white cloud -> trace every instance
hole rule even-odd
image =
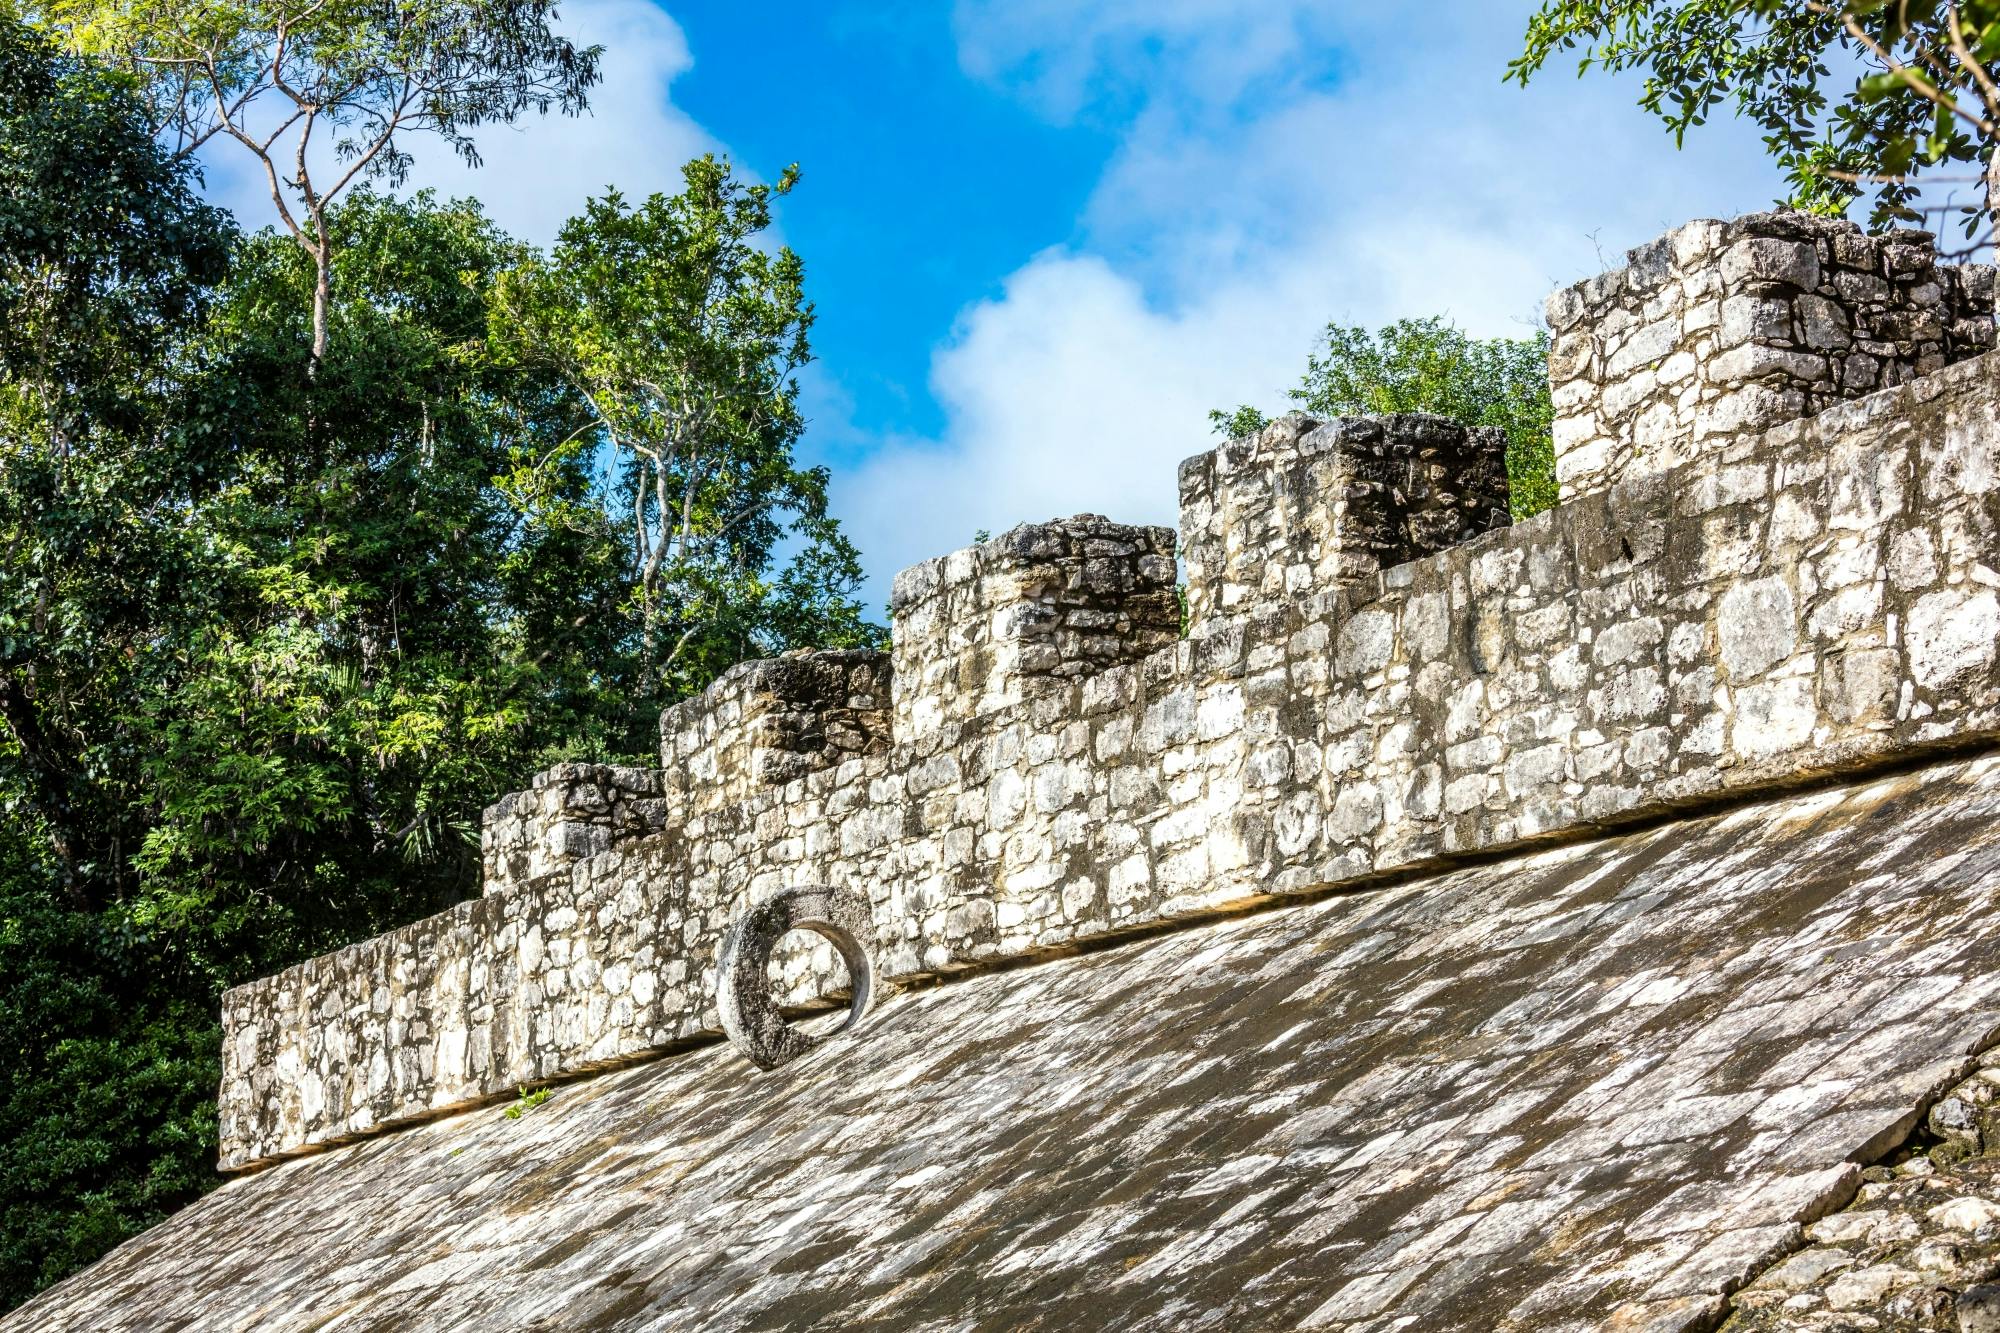
[[[436,138],[414,134],[403,145],[415,158],[408,188],[432,187],[445,195],[475,195],[498,224],[514,235],[545,245],[589,197],[614,184],[631,197],[680,189],[680,166],[691,157],[721,149],[715,138],[671,103],[670,84],[692,67],[692,56],[680,25],[650,0],[569,0],[562,7],[558,28],[580,45],[603,44],[603,81],[591,92],[591,108],[580,117],[526,115],[518,124],[484,126],[475,137],[484,165],[469,168]],[[277,221],[261,171],[240,145],[221,141],[204,152],[209,195],[233,210],[241,224],[251,229]]]
[[[1135,89],[1140,98],[1088,208],[1078,244],[1029,259],[994,300],[970,308],[933,358],[933,386],[948,420],[938,439],[887,446],[838,489],[879,600],[896,568],[968,543],[973,532],[1092,509],[1124,521],[1174,522],[1176,462],[1211,445],[1205,412],[1245,401],[1280,408],[1319,328],[1329,320],[1374,325],[1411,315],[1448,314],[1477,335],[1521,334],[1553,288],[1620,262],[1622,250],[1688,218],[1764,207],[1778,187],[1753,133],[1719,122],[1682,152],[1635,106],[1633,85],[1551,70],[1527,92],[1499,82],[1524,20],[1476,0],[1437,5],[1421,27],[1383,19],[1341,20],[1343,55],[1327,51],[1315,23],[1332,6],[1273,3],[1248,19],[1224,0],[1095,0],[1090,4],[964,0],[958,11],[963,66],[1058,117]],[[1347,71],[1335,82],[1313,72],[1335,60]]]
[[[972,307],[934,361],[932,386],[950,422],[942,441],[901,441],[881,449],[839,487],[840,506],[867,559],[879,602],[895,570],[970,542],[975,531],[1094,511],[1125,521],[1173,524],[1177,516],[1177,461],[1212,446],[1206,412],[1246,401],[1280,408],[1316,333],[1329,319],[1448,310],[1469,327],[1516,335],[1525,331],[1531,304],[1506,305],[1508,293],[1539,289],[1536,263],[1502,244],[1388,219],[1357,239],[1335,234],[1219,275],[1185,303],[1165,309],[1149,303],[1141,283],[1100,256],[1063,250],[1046,252],[1012,275],[999,298]]]
[[[893,443],[876,454],[840,487],[841,506],[875,577],[871,602],[886,600],[889,575],[903,566],[970,543],[977,528],[1000,531],[1018,522],[1093,510],[1131,521],[1174,521],[1174,460],[1202,448],[1205,410],[1253,388],[1278,389],[1272,367],[1288,364],[1315,316],[1304,301],[1283,312],[1271,310],[1254,282],[1212,292],[1201,306],[1173,314],[1149,309],[1138,286],[1098,257],[1055,251],[1042,255],[1012,276],[1000,297],[967,312],[952,343],[936,360],[932,386],[952,422],[946,441]],[[1203,330],[1224,324],[1245,335],[1219,349]]]
[[[953,13],[961,66],[974,78],[1014,88],[1045,114],[1064,121],[1094,107],[1135,97],[1225,104],[1265,82],[1293,71],[1302,52],[1327,46],[1344,21],[1322,0],[1085,0],[960,0]]]

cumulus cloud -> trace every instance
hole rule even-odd
[[[962,0],[957,11],[962,66],[1053,119],[1095,114],[1121,98],[1119,140],[1072,245],[1028,258],[995,298],[970,307],[934,353],[932,385],[948,421],[937,439],[894,441],[843,481],[838,491],[881,598],[896,568],[967,543],[973,533],[1090,509],[1126,521],[1173,522],[1176,461],[1209,446],[1206,411],[1243,402],[1280,409],[1320,328],[1330,320],[1375,326],[1402,317],[1445,313],[1480,336],[1524,334],[1552,288],[1619,262],[1621,251],[1685,219],[1766,206],[1778,186],[1751,132],[1720,124],[1679,155],[1622,82],[1576,82],[1554,69],[1528,93],[1499,83],[1507,58],[1519,49],[1521,18],[1476,0],[1450,0],[1420,26],[1344,15],[1329,35],[1326,4],[1271,3],[1247,18],[1228,0]]]
[[[651,0],[571,0],[562,6],[560,29],[580,45],[603,44],[603,82],[592,91],[590,110],[578,117],[528,115],[514,125],[487,125],[476,135],[483,165],[468,167],[437,139],[413,134],[403,146],[415,157],[408,188],[436,188],[442,195],[476,195],[496,222],[512,234],[543,244],[552,241],[563,220],[580,211],[586,198],[614,184],[631,197],[680,189],[679,168],[688,158],[721,148],[713,137],[671,102],[671,83],[693,66],[683,29]],[[238,144],[217,141],[203,155],[209,194],[251,228],[277,222],[261,169]]]
[[[1330,49],[1344,21],[1324,0],[1261,0],[1252,6],[1229,0],[960,0],[953,13],[960,63],[970,76],[1008,87],[1054,119],[1067,120],[1092,110],[1136,99],[1151,103],[1177,100],[1224,106],[1274,79],[1290,79],[1300,73],[1300,52]]]

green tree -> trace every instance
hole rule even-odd
[[[0,811],[0,1044],[9,1072],[0,1103],[0,1305],[12,1305],[197,1194],[212,1179],[213,1085],[219,1072],[211,994],[127,910],[141,888],[129,862],[146,826],[128,783],[148,745],[129,705],[170,680],[161,648],[198,621],[206,551],[185,520],[212,488],[212,458],[198,438],[169,429],[183,414],[187,349],[228,256],[233,229],[195,196],[189,168],[160,152],[121,83],[14,23],[0,23]]]
[[[528,111],[579,113],[599,75],[599,48],[579,48],[555,31],[553,0],[46,0],[34,12],[78,51],[126,67],[143,93],[156,131],[170,138],[176,157],[186,157],[214,139],[233,141],[261,167],[279,223],[314,263],[315,282],[310,290],[313,364],[326,354],[333,238],[326,213],[351,185],[374,176],[401,184],[409,168],[408,136],[432,134],[469,163],[479,162],[472,132],[484,123],[511,123]]]
[[[551,757],[626,757],[649,748],[648,701],[635,696],[620,610],[629,592],[616,531],[597,499],[590,459],[562,445],[578,406],[559,380],[499,355],[489,335],[489,304],[496,281],[527,254],[467,203],[360,193],[327,214],[337,282],[328,349],[316,375],[306,377],[296,298],[316,280],[312,263],[273,232],[247,240],[203,336],[207,357],[190,427],[227,443],[231,474],[202,507],[202,532],[219,557],[211,615],[173,643],[183,678],[142,698],[131,711],[148,740],[132,797],[146,801],[145,835],[134,856],[145,887],[134,909],[148,925],[243,920],[243,930],[214,938],[213,979],[219,985],[437,909],[476,889],[479,809]]]
[[[1446,321],[1435,317],[1399,321],[1373,333],[1363,328],[1329,324],[1322,347],[1309,354],[1303,382],[1289,393],[1303,411],[1325,416],[1431,412],[1473,426],[1497,427],[1505,431],[1513,515],[1519,520],[1554,506],[1557,497],[1552,440],[1552,409],[1547,378],[1548,337],[1544,332],[1525,339],[1473,339]],[[1231,412],[1211,411],[1211,421],[1218,432],[1233,438],[1261,428],[1268,419],[1255,407],[1243,406]]]
[[[8,417],[0,479],[0,668],[11,686],[0,709],[0,802],[11,814],[0,848],[0,1028],[14,1082],[0,1097],[0,1296],[16,1301],[212,1184],[217,999],[220,989],[435,910],[477,889],[476,824],[480,807],[553,756],[623,757],[648,744],[649,710],[630,692],[619,537],[597,502],[588,461],[552,450],[577,407],[562,384],[494,356],[487,327],[491,282],[522,253],[469,206],[358,194],[327,214],[339,279],[326,358],[311,378],[300,296],[315,281],[311,261],[276,232],[241,241],[222,287],[140,310],[139,329],[175,328],[132,380],[117,360],[104,382],[139,396],[124,433],[84,416],[89,434],[52,437],[37,409]],[[126,141],[137,161],[177,173],[134,120]],[[65,365],[122,333],[85,325]],[[145,384],[163,384],[160,403],[142,410]],[[523,473],[532,474],[532,505],[519,503]]]
[[[1524,53],[1509,66],[1509,78],[1525,85],[1556,56],[1578,53],[1579,70],[1644,71],[1639,105],[1659,116],[1679,142],[1726,104],[1762,128],[1768,148],[1788,179],[1790,204],[1835,216],[1867,197],[1874,225],[1922,221],[1926,212],[1957,211],[1971,237],[2000,196],[1988,180],[1985,202],[1922,207],[1918,187],[1925,173],[1950,164],[1997,164],[1991,148],[2000,127],[2000,0],[1545,0],[1528,25]]]
[[[38,863],[37,830],[20,826],[23,812],[17,805],[0,837],[0,1046],[9,1070],[0,1094],[0,1307],[10,1308],[196,1197],[214,1184],[216,1121],[214,1090],[220,1076],[219,1043],[212,1000],[166,966],[158,939],[133,929],[114,914],[77,911],[51,898],[46,889],[55,867]]]
[[[852,646],[880,640],[851,595],[860,582],[858,557],[827,511],[826,469],[798,467],[792,449],[804,425],[796,372],[808,362],[813,309],[804,296],[804,265],[790,249],[761,246],[775,197],[789,193],[799,178],[792,167],[772,186],[735,180],[728,164],[707,155],[684,166],[685,190],[632,207],[614,190],[565,226],[551,255],[504,277],[500,301],[524,362],[553,368],[585,404],[575,447],[608,450],[616,468],[613,501],[623,512],[639,687],[663,701],[691,693],[732,662],[803,645]]]
[[[825,513],[824,475],[791,463],[806,321],[794,257],[749,253],[756,228],[697,254],[746,280],[718,296],[706,349],[754,359],[684,364],[630,341],[631,366],[649,377],[681,372],[690,388],[763,397],[714,407],[674,477],[699,476],[687,537],[655,594],[711,599],[657,613],[687,644],[667,678],[641,630],[642,580],[630,510],[614,511],[603,473],[620,456],[571,363],[523,352],[518,318],[496,321],[496,295],[517,271],[537,282],[599,281],[633,259],[627,312],[648,314],[643,285],[676,273],[667,245],[699,245],[696,233],[615,235],[620,208],[599,216],[612,250],[583,278],[501,235],[472,204],[350,190],[317,214],[318,252],[279,230],[246,237],[196,196],[191,160],[158,143],[131,83],[17,25],[0,24],[0,811],[0,1041],[10,1080],[0,1091],[0,1305],[14,1304],[212,1185],[220,990],[436,910],[477,890],[476,825],[481,807],[554,758],[624,759],[649,752],[661,696],[697,688],[740,657],[794,644],[878,639],[851,601],[855,556]],[[637,472],[611,468],[621,498]]]
[[[79,908],[98,907],[122,888],[121,853],[132,849],[124,813],[91,777],[98,764],[129,761],[115,730],[95,753],[85,720],[128,691],[160,626],[155,615],[178,571],[199,560],[179,522],[187,496],[204,484],[202,458],[159,432],[179,412],[172,376],[182,339],[195,327],[208,287],[223,271],[231,234],[225,217],[198,200],[188,168],[160,155],[115,82],[18,25],[0,23],[0,714],[9,744],[0,748],[0,784],[29,796],[50,839],[65,891]]]

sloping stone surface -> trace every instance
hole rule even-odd
[[[566,1087],[517,1120],[486,1108],[240,1178],[19,1311],[17,1327],[77,1329],[751,1329],[1282,1328],[1683,1329],[1719,1323],[1726,1293],[1803,1243],[1802,1225],[1850,1201],[1864,1162],[1897,1145],[1931,1099],[1970,1074],[2000,1015],[2000,758],[1985,757],[1199,928],[1026,969],[994,972],[891,1000],[862,1032],[766,1076],[720,1045]]]
[[[1990,1050],[1980,1057],[1980,1070],[1930,1107],[1926,1127],[1887,1160],[1867,1168],[1854,1203],[1811,1224],[1806,1230],[1807,1247],[1766,1271],[1732,1299],[1735,1311],[1726,1333],[1870,1333],[1873,1329],[1893,1333],[1990,1333],[2000,1322],[2000,1152],[2000,1051]]]

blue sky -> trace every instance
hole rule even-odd
[[[480,140],[487,166],[471,172],[419,141],[416,183],[479,196],[502,226],[544,243],[588,195],[613,184],[633,195],[674,187],[687,156],[717,150],[766,180],[797,160],[805,182],[781,210],[782,237],[804,256],[820,316],[807,383],[807,456],[833,468],[835,505],[868,561],[870,606],[880,608],[895,569],[970,542],[974,531],[1090,510],[1128,521],[1173,522],[1176,461],[1209,446],[1206,409],[1244,401],[1279,407],[1321,325],[1444,313],[1481,335],[1526,332],[1549,290],[1618,262],[1623,250],[1691,217],[1764,208],[1780,188],[1749,128],[1720,121],[1681,152],[1634,104],[1634,84],[1554,70],[1526,92],[1500,81],[1533,5],[1525,0],[1440,0],[1390,5],[1339,0],[566,0],[563,26],[608,49],[591,116],[491,131]],[[249,177],[216,158],[210,186],[254,226],[268,215]]]

